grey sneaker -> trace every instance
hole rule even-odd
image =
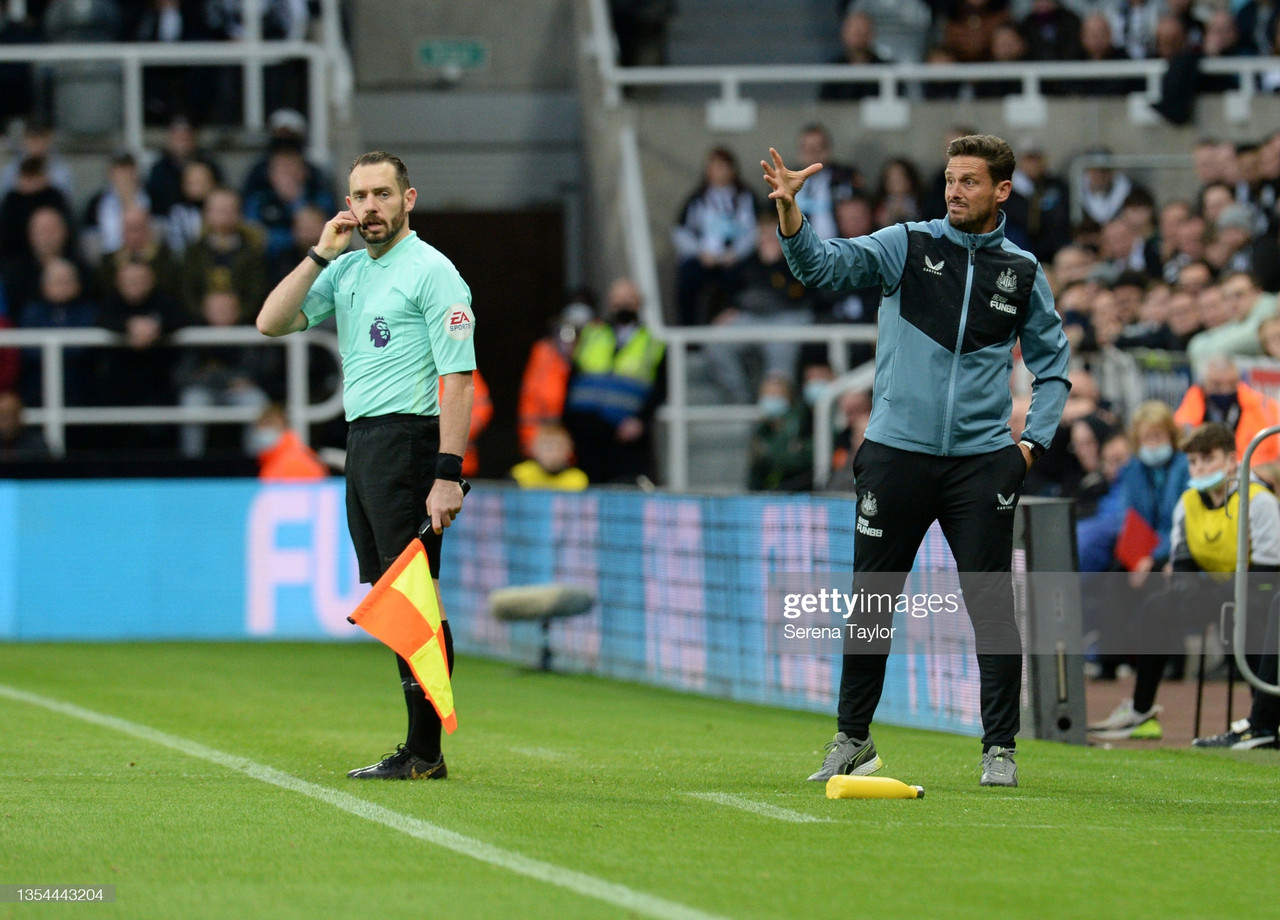
[[[1017,769],[1015,761],[1016,750],[998,746],[994,746],[982,755],[982,770],[980,785],[985,786],[1005,786],[1014,787],[1018,786]]]
[[[874,743],[869,737],[861,741],[850,739],[844,732],[837,732],[832,741],[825,745],[826,754],[821,769],[808,777],[808,781],[823,782],[838,774],[865,776],[877,772],[884,764],[877,754]]]

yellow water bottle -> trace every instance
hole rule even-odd
[[[924,797],[924,787],[911,785],[892,778],[848,775],[837,775],[828,779],[826,787],[826,796],[831,799],[855,798],[864,799],[915,799]]]

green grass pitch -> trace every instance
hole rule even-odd
[[[0,904],[0,918],[96,917],[191,920],[390,917],[495,918],[969,918],[1254,918],[1280,915],[1272,883],[1280,835],[1280,756],[1275,752],[1112,751],[1021,741],[1018,790],[979,788],[977,740],[888,727],[874,729],[887,775],[927,787],[921,801],[828,801],[820,785],[805,783],[833,729],[832,718],[716,701],[586,677],[541,674],[473,658],[461,658],[455,679],[460,730],[445,742],[451,777],[445,782],[356,783],[343,774],[393,748],[403,735],[403,706],[390,653],[372,644],[0,645],[0,884],[114,884],[115,904]],[[6,687],[126,721],[98,723],[3,692]],[[134,726],[244,760],[224,763],[120,728]]]

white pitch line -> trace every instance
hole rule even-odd
[[[761,803],[735,794],[712,792],[688,792],[688,796],[749,812],[760,816],[791,823],[831,823],[832,819],[799,812],[765,803]]]
[[[725,918],[570,869],[542,861],[461,834],[423,820],[391,810],[342,791],[312,783],[254,761],[140,724],[0,684],[0,695],[144,740],[249,776],[253,779],[318,800],[351,814],[398,831],[412,837],[508,871],[659,920],[721,920]]]

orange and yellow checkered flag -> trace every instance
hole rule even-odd
[[[427,557],[422,541],[415,538],[377,582],[354,612],[348,619],[389,647],[407,661],[424,692],[436,710],[446,731],[451,734],[457,726],[450,678],[443,641],[440,612]]]

